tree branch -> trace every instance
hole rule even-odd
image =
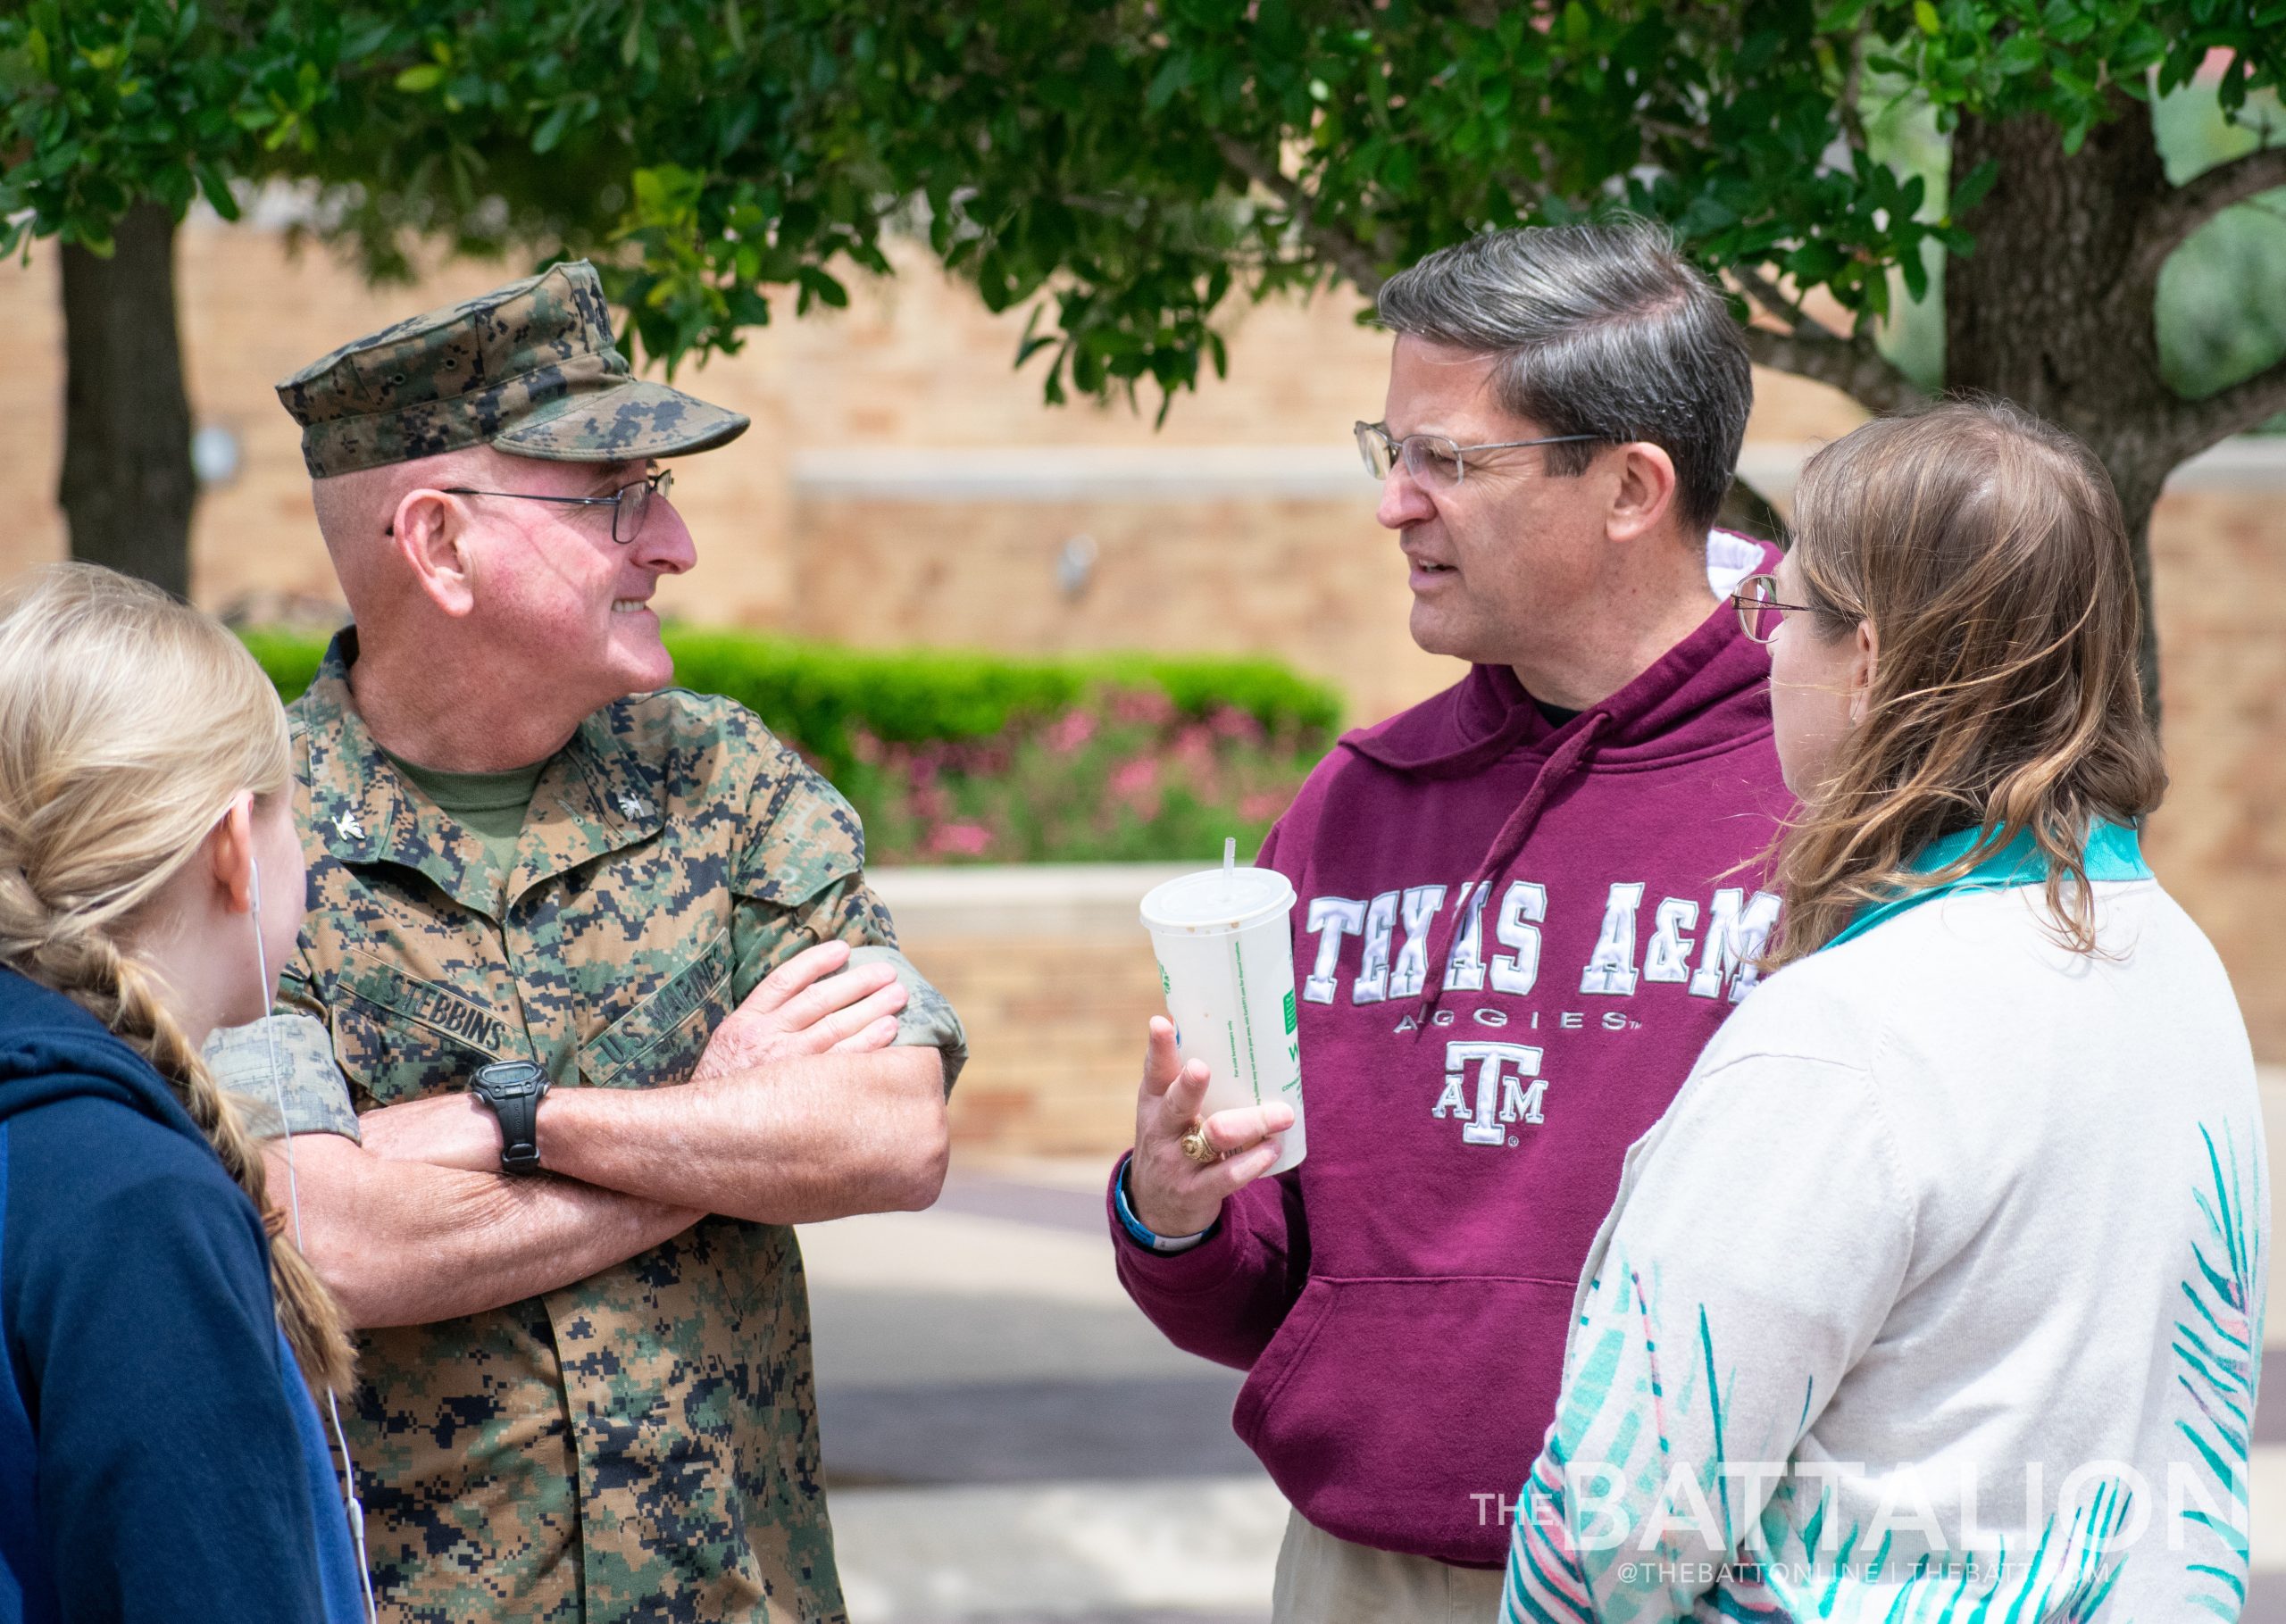
[[[1849,59],[1836,104],[1839,120],[1847,139],[1853,149],[1863,152],[1870,149],[1859,106],[1866,45],[1871,25],[1861,24],[1849,43]]]
[[[1925,404],[1928,396],[1864,337],[1843,337],[1812,316],[1763,271],[1746,263],[1729,266],[1727,272],[1759,309],[1787,326],[1783,333],[1749,323],[1742,329],[1750,356],[1758,364],[1806,377],[1840,389],[1873,412],[1907,411]]]
[[[2187,237],[2223,209],[2274,188],[2286,187],[2286,146],[2266,146],[2207,170],[2165,194],[2148,211],[2132,256],[2132,270],[2140,280],[2155,281],[2163,262]]]
[[[1785,323],[1790,333],[1807,334],[1840,342],[1837,336],[1809,315],[1799,304],[1787,296],[1767,275],[1742,262],[1730,267],[1730,272],[1754,303],[1774,318]]]
[[[1757,364],[1805,377],[1837,387],[1874,412],[1911,411],[1927,404],[1928,396],[1865,338],[1841,338],[1814,327],[1786,333],[1750,325],[1741,329],[1751,359]]]
[[[2286,358],[2259,372],[2212,396],[2180,404],[2165,417],[2165,434],[2175,451],[2174,461],[2181,462],[2234,434],[2246,431],[2286,410]]]
[[[1227,132],[1216,131],[1214,138],[1226,162],[1246,179],[1274,195],[1288,210],[1303,237],[1329,262],[1339,270],[1369,298],[1376,295],[1384,279],[1372,250],[1345,231],[1322,224],[1313,217],[1314,196],[1276,165]]]
[[[1705,127],[1674,123],[1643,114],[1637,119],[1638,127],[1647,133],[1662,137],[1700,153],[1708,153],[1714,150],[1712,139]]]

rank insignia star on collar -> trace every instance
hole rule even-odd
[[[335,820],[335,825],[339,837],[346,840],[363,840],[366,832],[353,811],[342,814]]]
[[[622,814],[631,819],[646,817],[652,810],[650,803],[643,797],[630,793],[622,792],[617,798],[617,804]]]

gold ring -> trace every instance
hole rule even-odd
[[[1212,1165],[1223,1159],[1222,1153],[1214,1147],[1207,1136],[1203,1122],[1196,1122],[1181,1138],[1181,1146],[1187,1158],[1202,1166]]]

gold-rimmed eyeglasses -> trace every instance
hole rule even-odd
[[[1816,613],[1813,606],[1781,603],[1777,599],[1778,582],[1775,575],[1762,572],[1742,580],[1730,596],[1746,635],[1758,644],[1768,645],[1787,613]]]

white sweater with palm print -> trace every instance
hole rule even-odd
[[[1953,895],[1914,909],[1771,977],[1717,1034],[1664,1119],[1629,1152],[1617,1200],[1583,1268],[1556,1419],[1518,1504],[1504,1610],[1508,1620],[2174,1620],[2239,1617],[2247,1576],[2248,1448],[2258,1373],[2269,1211],[2263,1136],[2248,1041],[2223,970],[2201,932],[2154,881],[2095,884],[2103,957],[2073,955],[2045,931],[2038,887]]]

